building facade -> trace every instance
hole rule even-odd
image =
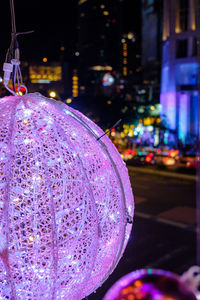
[[[152,104],[159,103],[160,93],[160,77],[161,69],[162,39],[162,18],[163,2],[159,0],[142,0],[142,56],[141,54],[142,60],[141,62],[142,64],[143,84],[145,88],[146,92],[146,103],[150,102]]]
[[[98,94],[100,87],[101,92],[106,93],[112,92],[113,80],[120,69],[121,64],[120,57],[121,52],[120,45],[121,18],[120,14],[121,2],[120,0],[111,1],[93,0],[80,0],[78,3],[78,30],[77,59],[79,68],[80,90],[80,95],[82,94],[93,95]],[[113,77],[108,76],[105,78],[102,77],[106,74]]]
[[[199,20],[200,16],[200,0],[164,0],[164,6],[162,46],[162,65],[161,88],[160,102],[162,107],[161,112],[161,118],[165,118],[169,129],[180,142],[184,144],[189,143],[194,143],[197,138],[198,132],[198,117],[199,95],[199,77],[200,59],[198,53],[199,42],[200,24]]]

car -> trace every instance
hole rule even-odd
[[[191,172],[195,173],[198,167],[198,165],[199,157],[193,154],[194,155],[181,155],[179,159],[179,161],[177,161],[177,170],[185,172]]]
[[[174,166],[176,163],[176,161],[175,157],[171,157],[168,152],[160,152],[159,154],[157,153],[155,157],[155,161],[157,166],[163,166],[167,167],[170,166]]]

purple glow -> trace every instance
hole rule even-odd
[[[163,270],[155,269],[140,269],[142,270],[137,270],[126,275],[119,279],[108,291],[102,300],[128,300],[130,299],[135,300],[146,300],[144,299],[153,300],[180,300],[195,300],[196,298],[194,294],[181,280],[177,275]]]
[[[191,132],[195,135],[199,134],[198,133],[198,109],[196,109],[198,106],[198,92],[194,92],[191,98],[190,97],[191,105],[191,112],[190,116],[191,124]]]
[[[194,62],[189,62],[191,63],[187,63],[177,64],[175,70],[176,84],[181,85],[187,85],[191,84],[192,85],[198,84],[198,63]]]
[[[170,129],[175,129],[176,127],[176,92],[167,92],[169,93],[165,93],[161,94],[160,103],[161,101],[161,114],[167,116],[167,120],[169,124]]]
[[[161,84],[161,90],[162,94],[164,94],[168,92],[169,80],[169,66],[164,66],[162,69]]]
[[[37,93],[23,96],[12,96],[1,99],[0,106],[0,177],[0,283],[0,299],[61,299],[78,300],[83,298],[99,287],[113,271],[122,255],[127,243],[132,225],[127,223],[127,215],[133,217],[133,197],[127,170],[124,163],[116,149],[107,136],[97,140],[104,132],[96,125],[79,112],[62,103],[46,98]]]
[[[179,133],[178,131],[179,139],[180,139],[184,142],[185,142],[185,138],[187,134],[188,122],[189,110],[188,112],[189,104],[189,95],[180,93],[179,96]]]

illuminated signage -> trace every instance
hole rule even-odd
[[[30,66],[29,67],[29,76],[31,83],[49,83],[53,81],[60,81],[62,78],[62,67],[60,66],[44,66],[32,65]]]
[[[114,83],[115,79],[114,78],[110,73],[106,73],[103,77],[102,81],[102,85],[105,86],[110,86]]]
[[[89,69],[96,71],[112,71],[112,67],[108,65],[105,66],[97,65],[92,67]]]

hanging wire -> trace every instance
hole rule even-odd
[[[14,1],[15,0],[10,0],[10,4],[11,16],[12,29],[12,33],[15,34],[16,34],[16,27],[15,16]]]
[[[111,132],[112,129],[118,126],[118,125],[122,120],[121,119],[119,120],[109,129],[103,134],[95,140],[99,141],[97,140],[99,140],[104,136],[110,132]]]
[[[18,35],[31,33],[34,31],[21,32],[17,33],[16,30],[15,13],[14,4],[14,0],[10,0],[11,22],[12,29],[11,38],[11,43],[6,55],[6,59],[4,65],[3,64],[4,76],[4,85],[7,90],[14,95],[19,93],[20,89],[23,88],[25,89],[25,93],[28,93],[27,88],[23,83],[23,81],[20,66],[20,55],[19,46],[17,38]],[[10,80],[11,78],[12,82],[13,90],[11,90],[8,86]]]

